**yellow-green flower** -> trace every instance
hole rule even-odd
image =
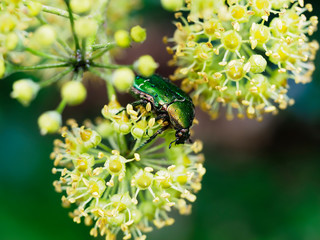
[[[204,0],[195,0],[188,2],[187,7],[190,11],[187,20],[179,12],[175,15],[182,20],[176,23],[177,29],[173,38],[164,40],[174,42],[174,46],[168,49],[169,53],[175,53],[171,63],[179,67],[171,79],[182,79],[182,88],[191,93],[195,103],[199,105],[214,118],[218,116],[221,107],[226,107],[227,119],[233,119],[235,114],[240,118],[247,117],[262,120],[263,114],[268,112],[277,113],[277,108],[284,109],[295,101],[288,96],[289,86],[288,82],[293,80],[297,83],[307,83],[311,81],[311,77],[315,67],[313,61],[319,47],[317,42],[309,40],[308,35],[312,35],[317,28],[318,19],[315,15],[309,19],[303,13],[312,11],[312,6],[300,0],[230,0],[226,1]]]
[[[58,173],[62,176],[53,183],[57,191],[66,193],[61,199],[66,207],[74,203],[78,206],[71,215],[74,221],[79,223],[83,220],[87,224],[92,226],[90,234],[96,237],[99,233],[109,239],[115,239],[121,231],[124,239],[134,239],[141,240],[146,238],[145,233],[151,231],[153,226],[160,228],[174,223],[174,219],[169,216],[171,210],[176,209],[182,214],[188,214],[191,210],[191,203],[196,200],[195,193],[201,189],[201,180],[205,172],[202,164],[204,155],[198,153],[202,150],[202,143],[198,140],[192,145],[188,144],[173,146],[170,150],[168,146],[174,135],[174,131],[167,132],[151,143],[144,145],[144,143],[155,131],[161,127],[162,122],[156,122],[154,114],[141,107],[136,111],[129,104],[124,112],[118,113],[122,108],[118,102],[114,100],[101,110],[105,118],[98,121],[97,126],[87,121],[86,126],[79,127],[73,120],[69,120],[70,130],[66,127],[62,129],[62,135],[65,139],[63,143],[60,139],[55,141],[55,147],[52,156],[54,163],[53,173]]]

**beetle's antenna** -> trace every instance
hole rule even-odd
[[[169,150],[171,148],[172,144],[177,142],[177,139],[175,140],[171,142],[170,142],[169,146]]]

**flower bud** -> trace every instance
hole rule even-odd
[[[88,183],[88,189],[93,198],[100,198],[104,191],[105,191],[106,187],[105,181],[103,179],[97,178],[91,178]]]
[[[265,71],[267,64],[267,62],[263,56],[259,55],[252,55],[249,60],[250,66],[250,71],[253,73],[261,73]]]
[[[10,51],[10,50],[14,50],[17,46],[19,41],[19,38],[17,34],[13,32],[11,33],[10,33],[6,36],[5,45],[6,49]]]
[[[134,40],[132,41],[138,42],[140,43],[145,41],[147,35],[146,34],[146,29],[142,28],[141,26],[137,25],[137,26],[132,27],[130,32],[131,38]]]
[[[113,85],[117,88],[117,90],[121,92],[125,92],[128,91],[133,84],[135,76],[135,75],[131,69],[127,68],[123,67],[125,68],[120,68],[114,71],[112,78]]]
[[[239,60],[231,60],[226,67],[226,73],[228,77],[228,78],[234,81],[239,81],[245,76],[246,72],[245,72],[243,63]]]
[[[75,31],[77,35],[81,38],[85,38],[90,37],[96,34],[98,27],[97,21],[93,19],[85,18],[79,18],[75,23]]]
[[[38,123],[40,130],[41,134],[44,135],[49,133],[50,134],[57,133],[61,126],[62,120],[61,114],[56,111],[48,111],[44,113],[38,118]]]
[[[142,189],[144,190],[149,188],[153,183],[153,174],[149,172],[145,171],[144,171],[140,169],[133,177],[134,180],[135,178],[135,183],[137,188]]]
[[[85,148],[92,148],[97,146],[101,141],[101,136],[95,131],[88,129],[81,129],[80,134],[80,138]]]
[[[70,4],[72,11],[79,14],[87,12],[91,9],[92,5],[92,0],[71,0],[70,3]]]
[[[34,2],[30,1],[27,4],[28,11],[28,15],[31,16],[36,16],[41,12],[42,8],[42,4],[38,2]]]
[[[16,26],[17,22],[17,18],[12,15],[6,13],[0,16],[0,32],[5,33],[11,32]]]
[[[140,74],[145,77],[151,76],[155,71],[158,66],[158,63],[155,62],[153,58],[149,55],[143,55],[145,56],[141,56],[136,62],[135,60],[134,66],[135,70]]]
[[[48,25],[45,25],[40,27],[36,30],[34,37],[34,41],[35,39],[37,43],[38,44],[44,47],[48,47],[51,45],[52,45],[56,38],[56,34],[54,28]]]
[[[68,105],[73,106],[81,104],[86,98],[87,94],[86,88],[84,86],[81,82],[69,81],[62,86],[61,93],[62,99],[66,101]]]
[[[177,11],[181,8],[183,7],[184,1],[185,0],[161,0],[162,7],[168,11]]]
[[[114,130],[111,123],[107,121],[105,121],[103,122],[98,125],[97,126],[96,131],[97,129],[98,134],[102,137],[106,138],[113,134]]]
[[[131,42],[130,36],[128,31],[122,30],[118,30],[114,35],[115,41],[118,46],[124,48],[126,48],[130,46]]]
[[[23,79],[15,82],[14,82],[13,86],[13,90],[11,93],[11,97],[16,99],[22,104],[25,106],[28,106],[33,99],[34,99],[38,92],[40,88],[39,85],[31,80],[27,79]]]

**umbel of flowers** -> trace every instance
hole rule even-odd
[[[20,79],[13,84],[13,89],[11,96],[27,107],[41,90],[55,84],[61,88],[61,101],[56,109],[43,113],[38,120],[42,134],[55,133],[61,126],[61,114],[67,105],[74,106],[83,103],[88,95],[83,83],[84,75],[89,72],[105,80],[110,85],[114,85],[118,91],[127,91],[133,83],[134,77],[133,69],[142,76],[152,75],[158,65],[150,55],[141,56],[131,65],[119,65],[114,63],[113,54],[119,53],[121,49],[130,47],[133,42],[142,43],[146,38],[146,30],[138,25],[131,27],[132,19],[130,12],[140,6],[140,0],[131,1],[117,0],[52,0],[40,1],[18,0],[2,0],[0,4],[0,79],[18,71],[33,71],[40,81],[35,81],[31,79]]]
[[[315,67],[313,61],[319,47],[316,41],[309,41],[308,35],[312,35],[317,28],[318,19],[315,15],[308,19],[305,14],[309,14],[312,10],[311,4],[304,4],[304,0],[190,0],[185,7],[180,6],[182,11],[188,11],[187,19],[181,12],[176,13],[176,17],[182,21],[176,23],[177,29],[172,38],[164,40],[175,43],[172,48],[168,47],[168,51],[175,55],[170,63],[178,67],[171,79],[182,79],[182,88],[186,91],[191,92],[195,103],[199,105],[214,118],[218,116],[221,106],[226,106],[226,115],[228,119],[233,119],[236,114],[240,119],[246,115],[250,118],[262,120],[264,113],[277,113],[278,108],[283,109],[295,102],[287,96],[290,80],[294,83],[307,83],[311,81],[311,77]],[[175,1],[179,6],[180,1]]]
[[[151,111],[151,104],[134,110],[132,105],[127,105],[126,109],[119,113],[122,108],[116,100],[112,100],[102,111],[104,118],[97,121],[95,125],[90,122],[80,127],[73,121],[69,121],[70,128],[62,128],[62,135],[65,141],[56,140],[53,154],[54,164],[53,172],[61,174],[60,178],[53,183],[57,191],[66,193],[62,198],[63,205],[76,204],[76,209],[70,214],[74,221],[78,223],[82,221],[86,224],[92,226],[90,233],[94,236],[105,235],[107,240],[116,239],[117,233],[122,232],[123,239],[146,239],[145,233],[151,231],[154,226],[161,228],[174,223],[174,219],[169,216],[171,210],[176,209],[182,214],[189,214],[191,210],[191,203],[196,200],[195,193],[201,189],[201,181],[205,171],[202,164],[204,160],[203,155],[198,153],[202,150],[202,143],[196,140],[194,144],[185,144],[168,147],[170,142],[174,136],[174,132],[168,130],[153,143],[144,144],[144,142],[164,124],[161,120],[156,122],[155,116]]]

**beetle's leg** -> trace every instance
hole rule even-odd
[[[156,117],[155,120],[156,121],[160,120],[164,121],[162,123],[162,127],[169,125],[169,118],[167,114],[166,113],[162,113]],[[148,128],[146,131],[146,135],[149,136],[148,133]]]
[[[170,125],[165,125],[167,126],[163,126],[161,129],[157,130],[158,131],[154,134],[146,141],[138,147],[136,151],[137,151],[147,144],[149,143],[157,137],[157,135],[158,135],[165,131]]]
[[[124,108],[122,109],[115,114],[117,115],[126,110],[126,108]]]
[[[136,101],[130,104],[133,106],[134,107],[135,107],[139,105],[146,105],[146,101],[144,100],[140,100]],[[121,109],[118,113],[117,111],[116,115],[117,115],[126,110],[126,108]]]
[[[130,104],[134,107],[141,105],[145,105],[144,106],[149,102],[143,99],[140,100],[138,100]]]
[[[169,119],[168,114],[166,113],[162,113],[158,115],[157,116],[155,120],[157,121],[159,120],[168,121]]]

